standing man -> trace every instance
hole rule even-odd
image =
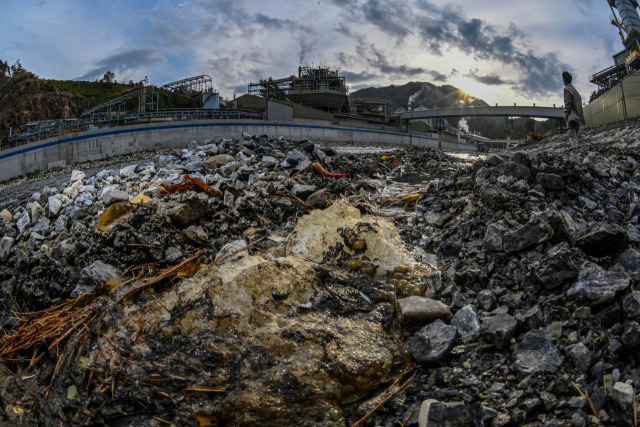
[[[572,85],[572,76],[569,72],[565,71],[562,74],[563,81],[565,86],[564,91],[564,115],[566,124],[567,124],[570,141],[575,145],[579,143],[578,134],[579,127],[586,124],[584,117],[581,98],[580,94],[577,91]]]

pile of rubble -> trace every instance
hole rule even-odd
[[[1,419],[28,424],[40,421],[150,425],[166,422],[179,425],[264,424],[401,425],[634,424],[636,417],[635,391],[640,385],[637,356],[640,345],[640,252],[640,182],[638,125],[585,132],[583,145],[571,148],[563,135],[515,152],[491,154],[466,166],[440,151],[413,148],[358,154],[342,153],[313,143],[244,135],[242,139],[190,144],[187,148],[95,175],[74,171],[68,181],[33,194],[29,203],[0,212],[1,324],[5,331],[0,347],[5,367],[0,374]],[[345,177],[317,173],[323,168]]]

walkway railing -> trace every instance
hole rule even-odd
[[[156,121],[175,121],[217,119],[265,119],[263,114],[250,111],[240,110],[186,109],[169,109],[165,110],[155,111],[142,114],[135,113],[129,114],[116,114],[95,116],[87,118],[59,120],[51,120],[27,123],[20,131],[9,136],[9,148],[49,138],[95,129]]]

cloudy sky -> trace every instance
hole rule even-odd
[[[595,87],[587,82],[590,75],[613,64],[611,55],[623,48],[616,30],[609,22],[610,10],[606,0],[497,0],[485,1],[453,0],[198,0],[58,0],[54,1],[0,0],[0,58],[12,63],[19,59],[25,68],[44,78],[96,80],[108,70],[115,72],[117,81],[140,80],[147,76],[152,83],[161,84],[199,74],[209,74],[223,97],[246,93],[248,83],[267,77],[281,78],[296,73],[299,65],[325,65],[342,71],[351,90],[372,86],[401,85],[410,81],[427,81],[437,85],[450,84],[490,103],[551,105],[562,103],[560,73],[566,68],[573,73],[575,85],[586,99]]]

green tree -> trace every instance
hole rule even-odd
[[[111,72],[112,71],[107,71],[104,75],[100,82],[108,83],[112,83],[115,82],[115,73]]]
[[[10,67],[12,75],[14,76],[18,74],[26,71],[21,64],[19,59],[17,59],[15,63]]]

